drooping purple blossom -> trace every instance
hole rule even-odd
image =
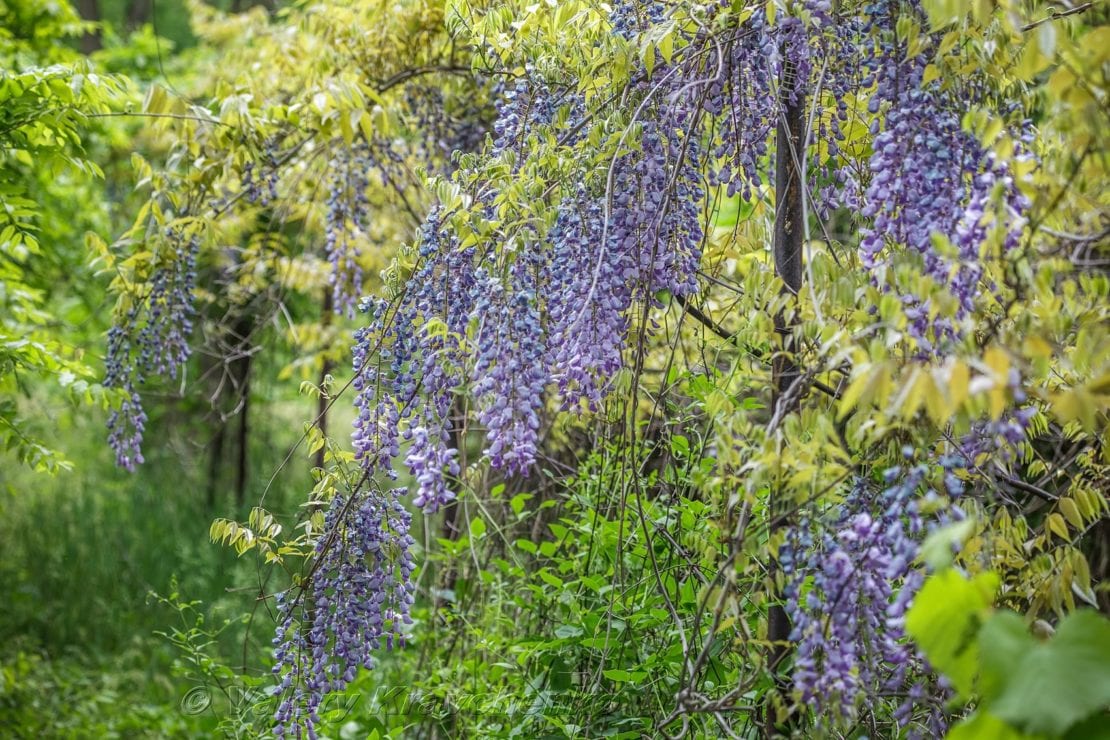
[[[413,128],[422,132],[422,138],[412,144],[428,168],[449,174],[455,170],[455,153],[476,152],[480,150],[491,127],[491,107],[477,88],[477,83],[470,94],[447,95],[439,86],[410,84],[406,86],[405,97],[406,108],[411,117],[409,123]]]
[[[455,452],[451,447],[451,403],[454,391],[463,381],[463,356],[460,344],[470,313],[470,301],[473,296],[473,248],[462,249],[446,228],[438,210],[432,210],[421,230],[419,248],[420,265],[394,307],[383,301],[365,306],[374,310],[371,324],[357,331],[354,358],[357,417],[352,435],[357,458],[366,470],[395,477],[391,461],[400,454],[400,438],[413,441],[405,461],[418,482],[416,501],[430,513],[454,497],[445,479],[458,473]]]
[[[371,491],[337,495],[331,503],[316,545],[310,580],[304,588],[277,595],[279,622],[273,642],[275,661],[273,673],[279,679],[278,694],[281,698],[275,717],[275,735],[314,738],[320,704],[326,693],[343,690],[355,677],[359,668],[372,669],[375,650],[404,645],[414,598],[411,515],[400,502],[405,488],[385,492]]]
[[[329,279],[332,289],[332,305],[335,313],[354,318],[356,304],[361,294],[363,279],[360,257],[359,241],[363,239],[368,229],[369,203],[367,193],[371,163],[368,144],[361,143],[349,150],[342,149],[333,157],[325,227],[325,251],[332,268]]]
[[[635,303],[654,303],[656,292],[666,290],[679,295],[690,295],[698,290],[696,274],[701,258],[702,229],[700,207],[704,195],[699,168],[701,144],[697,134],[697,106],[681,75],[674,75],[670,90],[659,91],[646,84],[634,86],[634,95],[644,97],[638,106],[644,118],[630,124],[639,134],[627,151],[619,152],[606,175],[605,189],[597,193],[582,183],[564,198],[549,237],[550,253],[541,273],[548,319],[548,364],[566,409],[585,401],[592,410],[600,405],[607,384],[623,364],[622,354],[630,326],[630,311]]]
[[[977,465],[979,461],[992,458],[1005,463],[1017,457],[1018,448],[1026,439],[1030,423],[1037,412],[1036,406],[1028,404],[1028,396],[1024,389],[1021,374],[1016,368],[1010,368],[1006,381],[1007,391],[1013,403],[995,419],[983,419],[973,422],[970,429],[956,441],[960,454],[971,465]]]
[[[276,201],[278,197],[278,185],[280,164],[278,157],[278,147],[276,139],[270,138],[265,142],[263,156],[257,177],[255,171],[257,166],[255,161],[248,161],[243,166],[241,174],[241,186],[248,202],[266,207]]]
[[[197,258],[201,241],[196,235],[187,237],[175,229],[168,229],[145,293],[133,297],[131,307],[109,331],[106,359],[105,387],[122,390],[126,394],[119,409],[112,412],[108,418],[109,444],[115,453],[117,465],[131,472],[143,462],[141,447],[147,419],[138,390],[150,374],[176,379],[192,352],[188,342],[195,314],[194,297],[197,275]]]
[[[780,549],[780,560],[787,583],[784,593],[793,629],[790,639],[797,643],[793,679],[803,702],[815,706],[817,716],[849,724],[866,703],[900,695],[906,703],[916,701],[917,686],[928,679],[928,666],[908,641],[904,627],[906,613],[925,576],[915,562],[920,544],[930,526],[921,515],[922,487],[929,468],[920,464],[894,467],[884,471],[882,491],[862,480],[856,483],[827,525],[808,519],[789,530],[787,543]],[[919,699],[938,728],[944,722],[941,708]],[[949,474],[960,465],[962,458],[954,456],[941,461]],[[898,712],[902,719],[908,718],[909,710]],[[954,506],[950,515],[962,516]]]
[[[496,156],[504,152],[513,152],[518,160],[522,154],[527,137],[535,135],[537,128],[551,123],[562,102],[547,84],[529,79],[520,79],[502,86],[495,103],[496,116],[493,126],[494,137],[492,154]]]
[[[405,461],[416,480],[415,504],[433,510],[451,499],[450,479],[460,473],[453,444],[452,400],[469,380],[488,439],[487,453],[494,467],[522,473],[533,460],[543,391],[549,380],[557,384],[565,405],[600,405],[609,379],[622,367],[631,309],[664,288],[683,295],[695,291],[701,239],[697,159],[707,140],[697,122],[702,110],[718,120],[720,137],[708,144],[720,166],[713,179],[747,198],[759,184],[781,101],[799,93],[818,70],[813,61],[828,42],[828,2],[807,2],[802,17],[783,13],[776,24],[744,29],[724,52],[724,70],[701,103],[684,93],[693,74],[675,74],[670,89],[657,90],[646,84],[628,91],[634,104],[656,95],[633,123],[636,133],[619,152],[603,188],[587,171],[572,192],[561,192],[562,205],[544,244],[522,256],[495,248],[490,256],[460,247],[441,213],[433,212],[422,230],[418,264],[405,292],[393,304],[375,303],[371,325],[359,331],[355,352],[358,419],[354,434],[356,455],[369,472],[389,474],[405,440]],[[813,574],[815,582],[806,601],[794,604],[795,638],[800,641],[798,682],[808,697],[850,715],[862,697],[894,688],[914,699],[920,685],[908,681],[919,658],[905,644],[901,622],[921,576],[911,565],[923,527],[915,499],[922,473],[911,467],[893,474],[880,494],[861,484],[814,551],[828,556],[822,563],[783,559],[788,575]],[[927,259],[934,230],[970,244],[982,243],[982,218],[991,203],[984,195],[1007,175],[969,145],[969,139],[943,115],[921,139],[897,140],[894,134],[879,143],[867,200],[878,241],[864,248],[870,267],[877,268],[889,246],[914,248]],[[553,126],[563,101],[544,83],[530,79],[502,92],[492,155],[512,154],[517,168],[538,128]],[[893,132],[912,112],[913,90],[885,92],[883,64],[902,64],[894,54],[871,67],[887,128]],[[662,4],[646,4],[646,12],[627,12],[632,4],[618,3],[613,32],[628,39],[662,18]],[[926,201],[927,189],[897,181],[909,156],[924,156],[922,182],[954,183],[944,202]],[[947,151],[970,152],[976,168],[962,165],[946,175]],[[795,86],[777,89],[784,52],[794,61]],[[919,221],[905,208],[909,191],[923,196]],[[841,171],[831,171],[832,191],[854,188]],[[837,141],[844,112],[839,102],[828,136]],[[833,69],[828,84],[831,90],[849,90]],[[979,273],[951,286],[956,293],[979,281]],[[792,580],[794,602],[802,596],[801,580]],[[859,40],[835,49],[866,48]],[[939,327],[920,328],[921,338]],[[961,485],[953,474],[950,493]],[[657,66],[656,81],[667,73]]]
[[[632,290],[626,275],[635,275],[635,268],[629,257],[613,246],[614,237],[602,242],[604,219],[602,204],[587,196],[583,188],[574,199],[564,200],[550,236],[551,256],[545,268],[549,332],[548,363],[565,405],[569,407],[584,398],[593,409],[599,405],[607,382],[621,367],[624,338],[628,330],[627,309],[632,301]],[[591,301],[583,302],[592,293]]]
[[[530,259],[520,256],[512,268],[509,286],[503,286],[498,278],[485,275],[479,276],[477,296],[471,318],[477,327],[476,350],[473,371],[474,383],[472,392],[479,405],[478,419],[487,429],[488,445],[485,452],[494,468],[508,472],[526,474],[536,455],[544,390],[548,377],[545,355],[545,340],[535,287],[538,256],[534,245],[528,245]]]
[[[109,433],[109,444],[116,455],[116,464],[129,472],[134,472],[137,466],[143,464],[144,460],[141,449],[147,418],[139,394],[132,391],[129,396],[122,401],[119,409],[113,410],[109,415],[107,422]]]
[[[876,84],[868,109],[875,115],[873,153],[870,162],[871,181],[864,194],[861,213],[873,223],[862,231],[861,250],[864,266],[880,275],[888,263],[887,247],[893,244],[921,255],[925,274],[947,289],[957,301],[956,321],[970,314],[984,277],[980,254],[995,219],[1004,232],[1004,248],[1014,247],[1023,227],[1028,200],[1019,192],[1009,172],[971,133],[963,129],[961,118],[968,105],[941,87],[941,81],[923,82],[928,56],[920,53],[910,59],[902,46],[893,40],[899,7],[896,3],[878,3],[869,25],[877,52],[870,80]],[[928,298],[902,294],[911,333],[926,352],[963,334],[947,317],[932,318]],[[954,254],[938,248],[936,238],[948,239]],[[889,290],[890,282],[884,280],[880,284]]]
[[[634,2],[627,0],[611,3],[612,9],[609,17],[613,34],[627,40],[633,40],[653,26],[661,23],[665,20],[667,9],[665,3],[654,0],[647,0],[643,2]]]

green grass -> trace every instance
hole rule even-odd
[[[181,701],[197,681],[184,655],[159,633],[183,627],[181,614],[149,594],[168,595],[175,587],[182,601],[197,601],[208,626],[234,621],[210,650],[214,657],[240,668],[244,658],[244,628],[233,620],[253,606],[256,561],[208,541],[208,529],[214,516],[245,517],[235,506],[230,490],[218,489],[215,508],[208,508],[206,443],[211,431],[174,418],[180,436],[161,437],[152,429],[147,464],[133,475],[114,468],[104,437],[102,416],[96,413],[69,414],[63,410],[50,424],[56,443],[75,464],[74,470],[51,477],[6,463],[0,469],[0,581],[3,591],[0,613],[0,737],[187,737],[213,731],[212,716],[181,711]],[[250,451],[251,476],[244,507],[248,509],[258,498],[302,425],[282,417],[305,413],[308,403],[257,405]],[[308,489],[307,463],[301,456],[294,459],[267,496],[267,504],[282,512],[294,512]],[[252,673],[263,670],[272,627],[268,614],[258,613],[245,657]]]

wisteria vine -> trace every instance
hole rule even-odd
[[[355,677],[357,669],[374,667],[374,650],[404,645],[406,628],[412,623],[410,612],[414,599],[411,515],[400,501],[406,489],[335,495],[326,514],[323,535],[318,539],[308,586],[303,590],[280,593],[276,601],[280,619],[273,642],[275,659],[274,671],[282,699],[276,713],[275,736],[314,737],[320,703],[325,693],[342,690]]]
[[[354,450],[362,484],[332,499],[306,581],[280,598],[275,673],[279,678],[278,734],[313,735],[322,695],[345,687],[378,647],[402,644],[413,596],[410,515],[402,504],[404,488],[383,493],[365,482],[398,478],[402,465],[414,480],[413,506],[430,513],[453,503],[461,473],[460,440],[473,418],[486,437],[485,459],[504,475],[527,475],[536,465],[549,400],[577,414],[603,408],[634,332],[656,330],[636,309],[658,307],[662,295],[695,296],[706,237],[703,208],[711,188],[747,202],[763,198],[775,158],[794,157],[806,165],[806,199],[819,221],[836,209],[853,209],[860,220],[860,261],[879,289],[897,294],[920,353],[944,356],[959,340],[983,283],[982,246],[1001,228],[1003,249],[1012,249],[1020,236],[1028,204],[1007,168],[961,122],[962,90],[925,77],[928,54],[908,55],[896,32],[899,18],[924,18],[919,2],[878,0],[847,16],[827,0],[803,0],[776,14],[761,3],[736,16],[731,2],[718,3],[707,21],[677,30],[680,52],[644,59],[640,38],[669,20],[675,8],[662,2],[614,2],[606,42],[637,61],[618,95],[588,99],[579,83],[529,65],[499,71],[489,89],[496,118],[489,123],[484,100],[454,101],[459,117],[435,117],[445,97],[431,86],[410,87],[406,111],[426,130],[425,159],[462,196],[431,208],[402,261],[407,275],[389,299],[363,299],[360,246],[370,225],[368,190],[375,179],[401,192],[400,143],[374,140],[338,153],[332,161],[323,248],[331,264],[331,303],[339,314],[366,316],[353,342]],[[920,511],[928,466],[906,462],[876,482],[859,479],[830,520],[806,519],[792,529],[782,553],[796,653],[793,681],[802,699],[828,715],[850,720],[866,697],[893,694],[919,701],[929,670],[906,644],[902,620],[923,575],[913,562],[928,525]],[[145,296],[133,303],[109,334],[107,385],[125,390],[125,402],[109,419],[110,441],[121,467],[140,464],[145,419],[138,390],[148,373],[175,377],[188,358],[198,239],[172,232]],[[1021,443],[1032,411],[1019,409],[974,429],[940,465],[949,498],[963,494],[962,479],[982,451]],[[502,196],[514,177],[542,171],[544,150],[554,146],[568,162],[534,197],[536,210],[514,221]],[[898,283],[891,268],[909,255],[923,262],[923,273],[953,297],[956,309],[946,313]],[[774,136],[787,107],[807,104],[813,126],[801,152],[775,151]],[[851,128],[865,117],[872,121],[873,151],[863,172],[842,166]],[[265,203],[277,196],[269,170],[264,191],[249,165],[242,174],[250,199]],[[807,160],[821,143],[824,161]]]
[[[894,285],[882,275],[889,254],[903,248],[923,256],[927,274],[954,293],[965,316],[983,275],[974,263],[1000,188],[1011,241],[1020,230],[1024,203],[1007,172],[961,126],[952,94],[923,82],[921,60],[907,60],[892,31],[902,12],[921,13],[915,5],[877,0],[862,18],[840,19],[826,0],[808,0],[773,20],[757,7],[736,34],[707,40],[708,61],[658,61],[653,74],[632,80],[621,106],[634,113],[609,164],[596,172],[577,172],[574,185],[561,188],[554,219],[548,231],[503,236],[514,248],[487,255],[459,244],[448,213],[434,208],[418,235],[415,270],[395,301],[367,301],[370,323],[357,332],[354,354],[356,400],[355,451],[366,473],[397,477],[393,462],[402,457],[415,482],[414,505],[433,512],[456,497],[451,484],[460,472],[455,436],[465,422],[454,400],[465,387],[473,397],[492,468],[526,475],[536,458],[545,397],[550,388],[564,409],[599,408],[624,360],[634,305],[654,303],[659,290],[687,296],[696,292],[703,236],[701,205],[707,185],[750,200],[762,190],[769,155],[772,139],[785,101],[796,102],[818,83],[831,94],[835,108],[816,117],[831,160],[813,164],[821,184],[812,188],[818,215],[833,207],[858,207],[871,223],[863,233],[861,259],[884,290]],[[851,716],[864,696],[895,691],[911,702],[921,697],[928,670],[906,644],[901,622],[923,575],[913,564],[926,525],[917,509],[925,466],[887,470],[881,492],[861,480],[820,542],[812,541],[816,522],[799,524],[782,558],[790,579],[788,594],[798,648],[794,679],[803,699],[844,718]],[[505,158],[516,172],[544,135],[570,146],[581,141],[586,122],[582,97],[532,71],[527,78],[497,86],[490,159]],[[865,186],[834,163],[849,131],[852,97],[870,88],[877,138]],[[664,3],[616,3],[611,20],[614,37],[630,43],[668,16]],[[927,301],[903,295],[912,334],[926,350],[959,338],[957,326],[932,317]],[[934,247],[937,233],[956,243],[960,270]],[[954,455],[943,463],[952,497],[961,491]],[[477,198],[491,214],[499,190],[487,185]],[[791,86],[781,89],[787,63]],[[944,721],[936,708],[934,727]]]

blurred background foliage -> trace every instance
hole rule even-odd
[[[152,83],[202,90],[204,70],[217,61],[215,49],[199,47],[185,2],[105,0],[81,3],[5,0],[0,5],[0,199],[0,445],[8,447],[0,469],[0,580],[4,582],[0,624],[0,732],[4,737],[198,737],[215,732],[211,713],[181,703],[195,682],[183,666],[183,653],[159,633],[181,624],[177,610],[151,595],[178,592],[203,600],[209,620],[234,619],[212,650],[243,656],[242,600],[227,585],[247,583],[254,566],[209,543],[208,528],[215,515],[245,516],[244,496],[258,497],[314,404],[279,384],[255,388],[256,402],[266,410],[245,441],[249,476],[240,484],[231,456],[212,464],[209,449],[221,416],[201,397],[184,398],[169,388],[153,422],[165,442],[149,454],[152,464],[135,476],[116,469],[103,443],[104,421],[114,395],[100,387],[104,334],[111,322],[113,301],[97,246],[125,232],[146,196],[136,192],[132,154],[139,151],[160,162],[168,148],[136,113]],[[310,484],[307,464],[300,460],[273,490],[271,500],[292,506]],[[294,357],[288,347],[265,357],[269,378]],[[252,642],[250,661],[263,655]]]

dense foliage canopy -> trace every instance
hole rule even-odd
[[[921,0],[733,0],[729,2],[361,0],[225,9],[189,0],[190,34],[174,46],[146,27],[123,39],[52,2],[0,0],[0,385],[0,437],[26,469],[10,492],[72,468],[39,411],[48,398],[102,411],[115,472],[91,452],[106,497],[130,474],[163,496],[204,501],[209,538],[239,558],[209,575],[222,593],[206,602],[165,581],[145,583],[182,623],[168,635],[199,692],[156,732],[270,736],[1095,737],[1110,712],[1110,447],[1110,204],[1106,192],[1110,11],[1099,3]],[[0,705],[30,737],[18,654]],[[56,42],[99,29],[101,49],[84,55]],[[184,468],[181,491],[163,482]],[[94,433],[80,423],[60,440]],[[233,477],[234,502],[217,495]]]

